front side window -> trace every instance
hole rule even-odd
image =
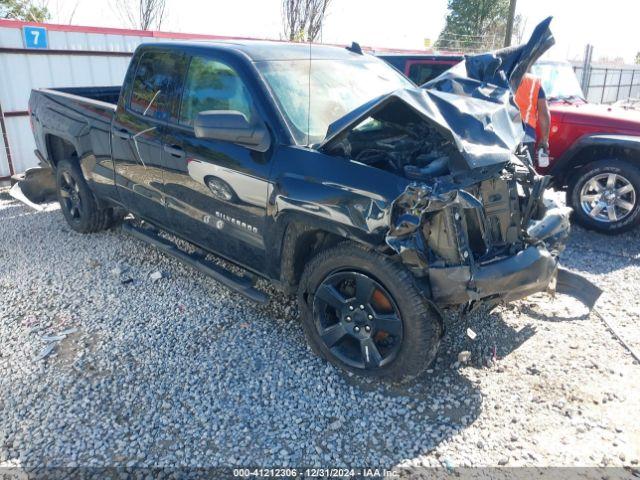
[[[131,110],[146,116],[158,119],[166,119],[168,114],[171,93],[178,79],[184,70],[184,59],[182,55],[165,52],[148,52],[143,54],[138,66],[134,77],[130,105]]]
[[[231,110],[241,112],[251,123],[252,111],[252,102],[248,91],[235,70],[224,64],[214,60],[194,56],[190,65],[183,93],[180,111],[180,123],[184,125],[193,126],[198,113],[204,111],[219,110]]]

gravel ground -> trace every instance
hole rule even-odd
[[[267,306],[256,306],[218,284],[118,231],[83,236],[69,230],[55,205],[38,214],[13,201],[4,189],[0,196],[0,466],[234,466],[402,466],[408,471],[417,466],[637,466],[640,455],[640,367],[597,317],[569,297],[540,294],[489,313],[479,312],[465,319],[449,313],[446,335],[434,367],[411,386],[391,387],[346,376],[312,355],[304,339],[293,299],[262,285],[274,295]],[[570,269],[583,273],[605,291],[597,307],[629,344],[640,352],[638,286],[640,282],[640,232],[610,238],[575,228],[562,262]],[[456,363],[461,350],[472,352],[467,364]],[[56,346],[48,356],[38,359],[48,344]],[[469,327],[478,334],[474,341],[464,334]]]

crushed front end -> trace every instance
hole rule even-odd
[[[428,280],[430,298],[438,305],[465,305],[468,309],[483,304],[494,305],[551,288],[573,295],[591,308],[599,296],[599,290],[583,278],[559,268],[558,258],[569,235],[569,208],[551,205],[543,200],[550,178],[536,174],[529,156],[522,149],[524,134],[520,114],[512,97],[526,71],[554,42],[549,26],[550,18],[539,24],[526,44],[485,54],[471,56],[420,88],[400,90],[373,100],[330,125],[326,140],[319,146],[324,152],[388,171],[409,181],[406,189],[391,204],[386,242],[415,276]]]
[[[514,155],[512,160],[502,167],[486,168],[463,175],[440,177],[433,182],[413,182],[392,206],[391,227],[386,238],[388,245],[395,250],[416,276],[428,278],[432,299],[439,305],[466,305],[471,308],[483,303],[492,305],[521,298],[535,292],[546,290],[554,280],[558,269],[558,255],[563,249],[569,234],[569,208],[545,204],[543,196],[549,177],[538,176],[527,164],[528,160]]]
[[[509,106],[509,89],[480,85],[476,88],[492,100],[446,94],[436,90],[401,90],[372,102],[339,124],[322,147],[325,152],[390,172],[407,180],[407,187],[391,204],[386,242],[398,255],[415,276],[427,279],[430,286],[429,296],[438,305],[466,305],[471,308],[482,303],[491,304],[518,299],[547,288],[555,279],[558,269],[558,257],[569,235],[569,208],[545,204],[544,194],[551,178],[537,175],[527,154],[521,150],[519,116]]]

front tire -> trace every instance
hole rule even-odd
[[[57,195],[65,220],[72,229],[80,233],[92,233],[107,229],[112,224],[113,218],[111,209],[100,208],[98,202],[86,182],[77,162],[72,159],[60,161],[56,169]]]
[[[636,227],[640,222],[640,170],[637,166],[625,161],[617,160],[601,160],[589,164],[580,169],[574,180],[570,183],[567,193],[567,203],[573,207],[573,219],[585,228],[608,234],[619,234]]]
[[[423,372],[434,361],[442,333],[441,319],[438,312],[425,298],[414,278],[405,267],[386,256],[349,242],[345,242],[320,253],[307,264],[302,276],[298,293],[302,323],[307,338],[314,352],[334,365],[351,373],[397,382],[409,381]]]

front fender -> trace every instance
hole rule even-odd
[[[269,214],[275,231],[283,232],[289,222],[293,219],[325,231],[364,243],[384,245],[384,235],[388,229],[392,201],[403,192],[409,181],[386,171],[355,162],[345,158],[326,155],[312,149],[293,147],[286,147],[275,152],[274,173],[270,185],[268,205]]]
[[[640,136],[609,134],[590,134],[581,137],[560,157],[555,161],[548,173],[553,177],[556,186],[561,186],[565,184],[566,176],[571,169],[578,164],[578,159],[582,156],[584,152],[590,149],[599,149],[613,148],[629,150],[637,152],[637,159],[640,163]],[[583,162],[582,164],[589,162]]]
[[[384,232],[388,227],[388,222],[391,204],[388,200],[369,192],[355,192],[339,185],[330,185],[323,183],[312,185],[305,179],[295,179],[290,178],[287,182],[286,188],[273,194],[273,201],[275,208],[275,222],[279,225],[286,225],[293,219],[347,238],[351,238],[367,243],[374,243],[376,238],[383,243]]]

